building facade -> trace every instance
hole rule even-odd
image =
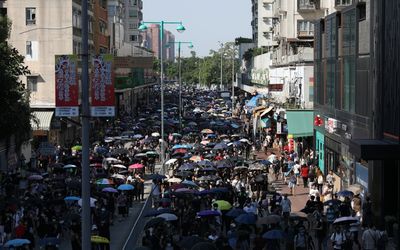
[[[175,37],[172,32],[168,31],[169,30],[164,29],[163,38],[163,44],[166,45],[162,48],[161,49],[160,34],[160,25],[156,24],[151,24],[148,28],[144,35],[143,42],[144,47],[152,51],[153,51],[155,57],[159,59],[160,57],[160,53],[163,53],[163,56],[164,60],[173,61],[175,60]]]
[[[139,31],[138,28],[143,18],[142,10],[143,6],[143,4],[142,0],[124,0],[124,13],[125,11],[124,20],[124,41],[128,43],[130,43],[136,46],[140,46],[142,42],[142,36]]]

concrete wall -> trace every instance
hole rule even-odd
[[[29,68],[32,74],[38,74],[37,92],[32,93],[31,98],[31,106],[43,106],[54,107],[55,98],[54,87],[54,73],[55,55],[60,54],[72,54],[73,50],[72,4],[72,1],[58,1],[38,0],[36,1],[23,0],[19,1],[8,1],[7,6],[8,7],[7,14],[12,22],[12,28],[10,42],[22,55],[26,55],[26,41],[35,41],[37,45],[36,49],[37,56],[33,59],[26,59],[26,64]],[[25,18],[25,7],[36,7],[36,25],[26,25]],[[21,80],[26,84],[26,77]]]

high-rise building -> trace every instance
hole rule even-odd
[[[154,55],[156,58],[160,58],[160,54],[162,50],[164,60],[174,61],[175,57],[175,46],[174,42],[175,40],[175,36],[169,31],[165,29],[164,28],[164,32],[163,36],[164,40],[163,42],[164,46],[163,48],[159,47],[161,46],[160,39],[160,25],[156,24],[153,24],[149,25],[148,29],[144,35],[143,42],[144,47],[145,47],[150,50],[153,51]]]
[[[116,56],[117,51],[123,47],[124,40],[125,26],[124,20],[125,15],[124,6],[124,0],[108,0],[107,6],[108,12],[108,27],[110,38],[110,52]]]
[[[138,28],[143,18],[142,10],[143,6],[143,4],[142,0],[124,0],[124,13],[125,11],[124,20],[124,30],[125,30],[124,34],[124,38],[125,42],[133,44],[133,45],[138,46],[142,43],[142,36],[139,31]]]

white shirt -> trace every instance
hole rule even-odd
[[[311,188],[309,194],[311,195],[309,196],[314,196],[315,197],[320,196],[319,190],[315,188]]]
[[[294,172],[295,174],[299,174],[300,172],[301,165],[299,164],[295,164],[293,167]]]
[[[241,191],[242,184],[240,180],[235,179],[232,181],[232,185],[238,192]]]

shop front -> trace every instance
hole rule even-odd
[[[324,165],[326,173],[327,173],[332,170],[334,174],[335,179],[334,186],[335,191],[340,191],[342,188],[342,181],[343,175],[344,173],[340,164],[341,143],[329,137],[325,136],[324,143],[325,146],[324,151],[325,158]]]
[[[317,161],[318,166],[322,172],[322,173],[326,174],[325,169],[325,164],[324,160],[325,156],[324,151],[325,147],[324,146],[324,141],[325,137],[324,134],[316,130],[315,135],[315,149],[318,159],[318,163]]]

